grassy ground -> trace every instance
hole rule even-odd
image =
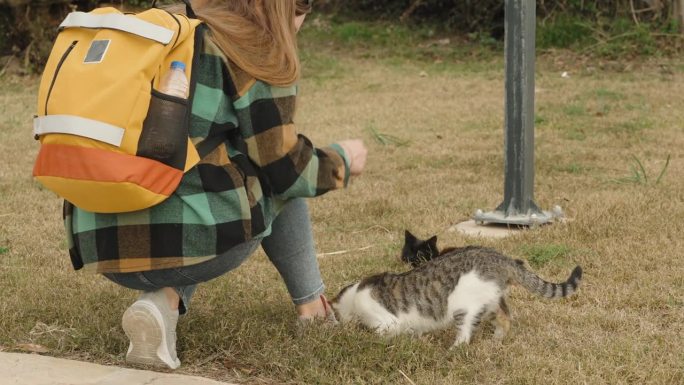
[[[306,68],[298,121],[301,131],[320,144],[347,137],[364,137],[370,149],[367,171],[344,192],[334,192],[310,202],[322,271],[331,295],[347,283],[374,272],[406,270],[397,259],[405,228],[425,237],[438,233],[440,246],[485,244],[529,261],[544,278],[564,280],[576,263],[584,266],[585,279],[578,295],[558,302],[545,301],[514,287],[509,303],[515,316],[511,336],[497,344],[487,329],[462,350],[448,351],[455,333],[447,331],[419,339],[405,337],[387,340],[355,328],[314,328],[300,337],[295,333],[293,312],[278,274],[261,253],[235,272],[200,287],[188,315],[179,324],[179,350],[183,366],[178,372],[249,384],[540,384],[684,384],[684,152],[684,64],[671,59],[603,63],[562,54],[543,55],[538,62],[536,116],[536,202],[545,209],[560,204],[572,221],[544,227],[502,240],[472,239],[447,230],[452,224],[469,218],[476,208],[493,209],[503,198],[503,60],[489,50],[462,49],[456,40],[446,41],[430,35],[413,36],[402,30],[374,29],[356,25],[332,27],[318,21],[302,32],[302,48]],[[37,146],[31,135],[31,116],[34,110],[37,79],[7,78],[0,80],[0,157],[0,294],[0,350],[35,350],[37,343],[51,355],[124,366],[126,339],[120,327],[120,316],[136,295],[101,278],[72,271],[66,251],[58,199],[32,181],[30,174]]]

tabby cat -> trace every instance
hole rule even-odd
[[[522,260],[514,260],[492,249],[478,246],[470,246],[447,251],[412,270],[401,274],[383,273],[372,276],[343,288],[331,302],[331,306],[338,320],[342,323],[356,321],[382,334],[412,333],[417,335],[434,330],[456,327],[458,331],[453,347],[470,341],[473,332],[482,320],[491,318],[495,328],[495,338],[502,339],[510,328],[509,310],[506,301],[507,287],[516,282],[531,292],[546,298],[559,298],[569,296],[577,290],[583,272],[579,266],[575,267],[567,281],[558,284],[546,282],[526,268]]]

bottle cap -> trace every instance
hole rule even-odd
[[[184,71],[186,67],[184,62],[178,61],[172,61],[171,64],[171,69],[176,69],[176,68],[180,69]]]

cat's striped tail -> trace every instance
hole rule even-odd
[[[576,266],[567,280],[562,283],[553,283],[545,281],[533,272],[527,269],[522,260],[514,260],[512,275],[513,280],[531,292],[546,298],[559,298],[568,296],[576,292],[582,277],[582,270],[580,266]]]

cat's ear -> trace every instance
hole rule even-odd
[[[437,237],[436,235],[430,238],[426,241],[430,248],[435,254],[438,252],[437,243]]]
[[[405,230],[405,244],[409,244],[412,245],[416,243],[417,239],[414,235],[407,230]]]

